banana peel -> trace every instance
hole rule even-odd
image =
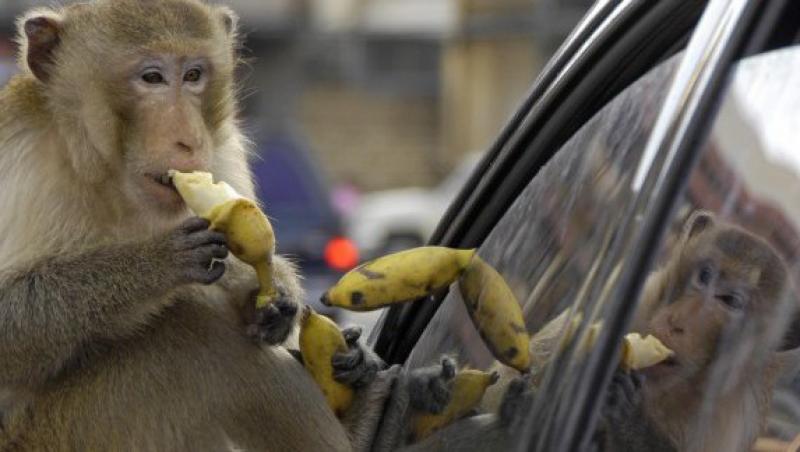
[[[256,299],[256,308],[262,308],[278,298],[278,293],[273,284],[273,275],[272,258],[275,248],[275,236],[270,222],[255,202],[242,196],[224,181],[215,183],[210,173],[197,171],[189,173],[170,170],[169,175],[178,192],[192,211],[199,216],[210,221],[210,228],[225,233],[229,249],[235,256],[255,269],[259,285],[259,292]]]
[[[466,415],[479,404],[487,388],[496,382],[499,377],[497,372],[488,372],[472,369],[466,369],[458,372],[452,380],[451,399],[442,412],[437,414],[427,413],[414,413],[411,424],[412,434],[416,440],[421,440],[437,430]]]
[[[433,246],[423,246],[383,256],[359,266],[342,276],[339,281],[322,296],[321,302],[328,306],[335,306],[354,311],[368,311],[384,307],[391,304],[407,302],[428,295],[441,288],[449,286],[459,276],[469,263],[476,250],[472,249],[464,250]]]
[[[305,367],[321,389],[330,406],[339,418],[347,411],[353,402],[354,392],[352,388],[335,380],[333,376],[332,358],[335,353],[347,351],[347,344],[340,330],[332,320],[315,312],[310,307],[305,306],[301,315],[300,326],[299,344]]]

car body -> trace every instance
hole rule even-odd
[[[433,232],[440,219],[479,161],[481,153],[472,153],[467,155],[439,185],[430,189],[419,187],[412,187],[378,191],[362,195],[355,210],[347,219],[349,235],[354,241],[365,260],[381,255],[424,244]]]
[[[530,92],[441,219],[428,244],[462,248],[478,247],[478,253],[503,276],[523,307],[527,327],[534,332],[564,310],[586,313],[577,334],[586,334],[592,321],[605,325],[587,359],[568,346],[544,373],[531,405],[515,433],[513,450],[557,451],[590,450],[622,339],[631,323],[646,279],[678,237],[683,219],[695,209],[707,209],[767,240],[792,266],[797,264],[800,211],[800,165],[793,139],[798,114],[791,108],[800,97],[800,48],[798,44],[800,12],[794,2],[764,2],[741,0],[597,2],[537,78]],[[473,326],[457,289],[451,290],[386,310],[370,341],[387,362],[415,368],[435,363],[443,353],[456,356],[462,364],[485,369],[498,363]],[[783,403],[772,410],[759,445],[765,447],[767,435],[786,446],[800,430],[800,417],[788,407],[800,400],[796,371],[787,371],[774,393]],[[728,375],[735,375],[742,366],[729,363]],[[719,409],[709,395],[709,412]],[[779,428],[771,421],[778,416],[784,421]]]

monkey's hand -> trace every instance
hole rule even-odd
[[[635,371],[628,373],[619,369],[614,375],[607,393],[602,422],[593,440],[597,449],[610,451],[631,452],[644,450],[656,452],[674,452],[676,449],[666,437],[655,429],[643,411],[642,403],[643,399],[641,388],[645,378],[639,373]]]
[[[247,335],[255,340],[263,342],[272,345],[276,345],[284,342],[291,332],[295,324],[295,318],[298,311],[298,304],[289,297],[283,288],[276,284],[279,295],[278,299],[262,308],[256,309],[250,316],[246,330]],[[255,290],[252,294],[252,301],[249,306],[255,307],[255,300],[258,290]]]
[[[444,356],[440,364],[412,370],[408,376],[408,390],[410,407],[415,410],[435,414],[440,414],[451,400],[451,388],[450,381],[454,378],[456,371],[456,363],[452,358]]]
[[[221,261],[229,254],[224,234],[209,229],[209,221],[198,217],[194,217],[185,221],[175,229],[159,240],[160,247],[167,257],[168,267],[176,273],[178,284],[200,283],[205,284],[210,284],[220,279],[225,272],[225,264]]]
[[[498,414],[500,425],[505,426],[512,426],[517,424],[520,420],[525,418],[529,412],[533,403],[534,393],[532,388],[526,377],[521,376],[513,379],[509,383],[500,406]]]
[[[619,424],[623,422],[627,422],[631,417],[635,416],[642,402],[642,395],[641,390],[643,379],[642,375],[636,371],[626,372],[619,369],[614,375],[610,386],[607,393],[606,402],[602,413],[609,423]]]
[[[358,342],[363,330],[358,326],[347,328],[341,331],[347,344],[348,350],[344,352],[339,352],[333,355],[332,359],[333,373],[334,378],[341,383],[345,384],[357,389],[365,387],[374,381],[379,370],[386,368],[384,363],[376,354]]]

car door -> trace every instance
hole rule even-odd
[[[549,95],[558,98],[558,78],[537,82],[532,100],[511,123],[444,220],[433,242],[457,247],[480,245],[479,254],[502,274],[524,308],[527,329],[536,334],[561,314],[577,320],[579,339],[592,333],[591,325],[602,324],[601,334],[589,356],[565,342],[566,328],[554,332],[550,342],[560,351],[533,363],[537,392],[525,415],[516,445],[522,450],[577,450],[588,445],[604,400],[604,390],[616,366],[620,341],[634,316],[641,290],[651,268],[657,268],[668,258],[688,214],[700,208],[713,210],[717,216],[768,240],[794,266],[792,207],[786,200],[777,208],[771,199],[772,217],[781,219],[764,224],[762,204],[742,184],[763,185],[761,194],[782,192],[767,182],[777,170],[773,164],[754,183],[750,167],[741,163],[741,152],[720,138],[744,128],[730,125],[730,116],[747,123],[741,114],[728,113],[739,74],[749,70],[753,79],[763,78],[769,64],[793,68],[792,57],[784,54],[767,62],[761,56],[742,62],[735,72],[733,85],[727,85],[731,62],[740,55],[792,43],[797,19],[745,2],[712,2],[688,49],[678,54],[704,5],[673,4],[655,16],[639,16],[625,27],[646,23],[636,34],[602,35],[603,26],[635,12],[633,3],[605,11],[600,4],[586,19],[598,28],[585,38],[606,39],[604,66],[616,65],[616,82],[601,84],[612,76],[589,63],[576,74],[568,72],[584,53],[564,64],[561,76],[575,77],[551,115],[540,116]],[[386,358],[412,368],[433,363],[443,353],[455,354],[463,364],[487,369],[497,364],[470,322],[457,289],[440,300],[424,300],[388,314],[376,345]],[[635,40],[665,21],[685,25],[683,31],[648,46]],[[650,56],[626,72],[624,45]],[[483,409],[496,410],[504,388],[500,385],[486,393]],[[771,97],[765,92],[752,110],[765,114]],[[754,161],[769,152],[753,145],[747,149]],[[718,367],[736,375],[735,360],[725,360]],[[784,187],[797,186],[796,175],[783,177]],[[711,128],[711,120],[720,97],[723,105]],[[697,425],[710,425],[708,414],[696,420]],[[757,33],[781,22],[774,33]],[[792,71],[785,71],[782,80],[792,80]],[[795,394],[788,388],[787,401]]]

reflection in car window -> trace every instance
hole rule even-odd
[[[752,57],[739,64],[696,168],[692,171],[652,270],[642,269],[642,278],[647,278],[630,330],[652,335],[669,350],[650,363],[623,361],[606,392],[593,444],[602,450],[788,450],[792,440],[800,444],[800,339],[797,289],[800,212],[800,159],[792,140],[800,125],[797,113],[800,97],[796,81],[800,75],[800,49],[792,48]],[[501,380],[486,391],[481,406],[483,411],[517,416],[512,424],[528,426],[529,430],[516,430],[497,447],[523,446],[538,450],[557,450],[575,414],[569,407],[585,385],[584,363],[593,338],[604,326],[611,305],[631,301],[608,299],[619,269],[608,264],[623,240],[615,235],[635,197],[630,181],[678,60],[674,58],[662,64],[618,96],[578,132],[526,188],[480,248],[479,254],[502,274],[522,305],[531,340],[532,371],[522,380],[517,372],[497,363],[473,327],[457,289],[453,287],[408,360],[410,368],[429,365],[445,353],[455,356],[460,365],[501,371]]]
[[[617,241],[615,234],[626,206],[632,202],[631,178],[656,117],[678,60],[674,58],[657,67],[618,96],[580,130],[526,188],[491,233],[479,251],[480,256],[501,273],[522,305],[528,331],[536,332],[560,313],[571,317],[581,309],[585,326],[602,316],[591,303],[605,287],[601,283],[612,269],[599,267],[602,258]],[[455,355],[460,365],[486,369],[494,367],[502,373],[501,380],[487,390],[482,403],[482,410],[499,411],[509,382],[518,373],[497,363],[473,327],[457,290],[451,290],[411,355],[409,365],[414,368],[429,365],[445,353]],[[547,375],[550,347],[560,340],[562,330],[556,327],[544,343],[543,356],[534,355],[532,377],[538,388],[532,404],[539,413],[547,413],[538,424],[542,432],[562,422],[556,414],[560,407],[568,407],[570,394],[557,394],[569,386],[562,380],[571,378],[580,381],[581,371],[574,367]],[[537,437],[541,450],[553,450],[548,438]]]

